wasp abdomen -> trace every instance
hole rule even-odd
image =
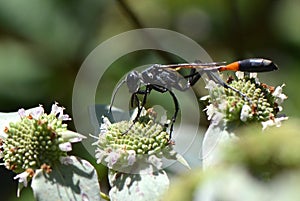
[[[258,58],[258,59],[253,58],[255,59],[248,59],[242,60],[238,62],[239,66],[239,71],[248,72],[267,72],[271,71],[278,70],[278,68],[276,64],[270,60]]]

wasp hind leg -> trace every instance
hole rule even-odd
[[[207,76],[212,80],[218,84],[219,84],[225,88],[228,88],[239,94],[239,95],[248,101],[251,106],[253,104],[251,99],[248,96],[237,89],[236,89],[233,87],[232,87],[226,83],[217,75],[213,73],[207,73]]]
[[[169,139],[171,142],[172,136],[172,135],[174,124],[176,120],[179,110],[179,103],[177,98],[174,93],[170,90],[168,88],[157,85],[151,85],[151,88],[161,93],[169,92],[169,93],[171,96],[173,100],[175,108],[175,111],[172,117],[171,122],[172,122],[170,128],[170,132]]]

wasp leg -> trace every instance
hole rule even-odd
[[[170,128],[170,133],[169,140],[171,140],[172,136],[173,129],[175,121],[176,121],[177,115],[179,111],[179,103],[177,98],[173,92],[167,88],[157,85],[150,85],[151,87],[151,89],[153,89],[161,93],[169,92],[169,93],[171,96],[173,100],[175,108],[175,111],[172,117],[172,122]]]
[[[209,78],[211,79],[225,88],[229,88],[237,93],[245,99],[251,104],[252,104],[252,102],[250,98],[246,95],[240,91],[236,89],[233,87],[232,87],[226,83],[216,74],[208,72],[206,72]]]
[[[124,133],[122,133],[123,135],[127,133],[129,133],[128,132],[138,120],[141,114],[141,112],[144,107],[145,106],[148,94],[151,92],[151,87],[148,86],[150,85],[147,85],[145,90],[140,90],[140,89],[132,94],[130,102],[131,102],[131,107],[135,106],[134,105],[134,103],[135,101],[138,109],[138,110],[137,114],[133,121],[133,122],[129,127]],[[139,94],[144,95],[141,105],[138,97],[137,95]]]
[[[138,97],[136,93],[134,93],[131,95],[130,101],[130,105],[133,109],[134,106],[140,107],[140,103]]]
[[[138,111],[137,115],[133,121],[134,123],[137,122],[137,121],[140,116],[142,110],[145,106],[147,99],[149,93],[150,95],[151,89],[152,91],[151,85],[147,85],[145,90],[138,90],[138,91],[134,93],[137,100],[139,101],[138,96],[137,98],[137,94],[139,94],[144,95],[141,104],[138,104]]]
[[[202,75],[201,76],[201,72],[197,71],[195,70],[197,69],[191,69],[190,74],[186,76],[184,76],[184,78],[188,78],[188,81],[190,85],[191,86],[195,85],[199,79],[200,79]]]

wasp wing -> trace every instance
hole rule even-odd
[[[219,62],[201,63],[195,62],[193,63],[185,63],[175,64],[157,65],[158,68],[166,68],[172,70],[177,70],[175,71],[182,69],[198,69],[213,70],[217,69],[226,64],[226,62]]]

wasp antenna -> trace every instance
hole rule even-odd
[[[121,81],[114,90],[112,96],[111,103],[110,101],[109,113],[111,113],[111,111],[115,98],[116,95],[119,89],[126,81],[126,79],[125,79]]]

